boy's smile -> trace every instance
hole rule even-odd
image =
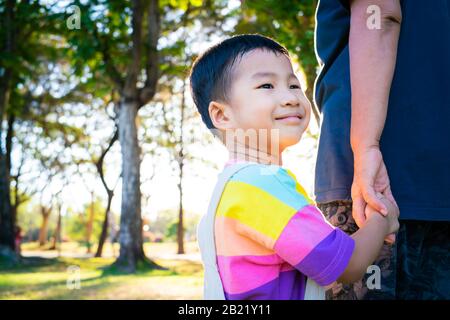
[[[283,121],[283,123],[296,125],[300,124],[303,118],[303,117],[301,114],[301,112],[291,112],[274,118],[277,121]]]

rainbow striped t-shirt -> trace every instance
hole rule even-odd
[[[216,210],[214,229],[218,268],[226,300],[263,299],[304,300],[307,276],[323,287],[334,282],[344,271],[351,257],[354,247],[354,240],[345,233],[329,224],[291,172],[279,166],[255,164],[242,169],[233,175],[226,184]]]

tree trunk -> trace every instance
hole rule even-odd
[[[91,241],[92,232],[94,217],[94,194],[92,191],[91,196],[91,205],[89,215],[87,220],[86,229],[86,237],[85,242],[86,240],[87,253],[90,254],[91,252],[91,244],[90,239]]]
[[[109,188],[106,182],[104,177],[103,164],[106,155],[112,147],[118,138],[118,132],[117,127],[106,149],[104,150],[95,164],[99,175],[108,197],[102,229],[99,239],[99,241],[96,252],[95,257],[101,257],[104,244],[108,235],[109,221],[109,215],[111,214],[110,210],[112,201],[114,195],[114,191],[115,187],[112,189]]]
[[[121,101],[121,105],[119,111],[119,139],[121,147],[122,161],[122,199],[121,208],[120,231],[119,235],[120,251],[116,264],[121,270],[128,272],[135,272],[139,261],[146,261],[143,246],[141,208],[140,175],[140,148],[138,144],[137,133],[137,126],[136,122],[138,107],[137,101]]]
[[[12,157],[13,140],[14,132],[14,124],[16,119],[14,115],[8,115],[8,126],[6,140],[6,154],[7,168],[10,177],[9,182],[13,181],[15,182],[14,193],[14,201],[11,205],[11,211],[13,228],[15,228],[17,224],[17,217],[18,207],[20,203],[19,196],[19,180],[23,163],[23,157],[19,166],[18,171],[16,176],[11,177],[12,163],[11,157]]]
[[[0,150],[0,247],[4,247],[8,248],[12,251],[15,251],[14,231],[13,218],[12,214],[10,198],[9,181],[9,173],[7,169],[6,160],[4,154]]]
[[[181,162],[179,168],[180,166],[180,179],[178,187],[179,189],[179,215],[177,233],[178,250],[177,253],[179,254],[183,254],[185,253],[184,246],[184,225],[183,220],[182,189],[183,167],[183,163]]]
[[[41,206],[41,211],[42,221],[40,230],[39,235],[39,246],[41,247],[45,245],[47,241],[47,236],[49,217],[51,212],[51,208],[46,208],[43,206]]]
[[[9,241],[13,240],[13,247],[9,247],[13,250],[15,250],[15,229],[16,223],[17,205],[17,193],[15,196],[16,201],[13,203],[11,203],[11,165],[12,143],[12,139],[14,132],[13,128],[15,120],[15,117],[12,115],[8,117],[7,125],[8,124],[6,135],[6,153],[4,157],[0,155],[1,158],[4,158],[4,162],[3,164],[3,159],[0,160],[0,164],[3,168],[0,169],[0,171],[4,177],[1,182],[2,188],[7,189],[0,191],[3,195],[8,197],[8,200],[4,207],[9,207],[9,210],[5,210],[0,219],[0,225],[2,220],[6,222],[0,227],[0,233],[5,232],[6,237],[11,237]],[[0,246],[3,241],[0,240]],[[15,189],[18,191],[18,188]],[[8,241],[7,239],[4,241]],[[1,140],[1,133],[0,138]]]
[[[58,252],[59,252],[61,244],[61,222],[62,218],[61,213],[61,204],[58,204],[58,212],[57,223],[54,236],[53,243],[51,249],[58,250]]]
[[[19,191],[17,186],[19,178],[14,178],[14,179],[16,182],[15,190],[14,203],[11,204],[11,209],[12,223],[14,227],[17,225],[17,218],[18,208],[20,204],[20,202],[18,194]]]
[[[7,128],[6,143],[6,158],[8,171],[11,175],[12,164],[11,160],[12,154],[13,142],[14,130],[15,116],[13,115],[9,115],[7,116],[8,120],[7,122],[8,126]]]
[[[14,227],[11,207],[10,190],[10,174],[8,164],[7,154],[3,152],[4,148],[2,144],[3,138],[2,130],[3,126],[0,125],[0,250],[3,250],[14,253],[15,251],[15,242]],[[13,27],[15,1],[10,0],[6,2],[4,13],[4,19],[1,27],[5,29],[5,42],[0,44],[4,50],[4,54],[12,54],[15,46],[12,25]],[[4,72],[0,77],[0,124],[2,124],[7,108],[9,101],[10,83],[12,72],[10,67],[1,66]]]
[[[104,244],[108,235],[109,218],[111,205],[113,196],[113,192],[108,192],[107,209],[106,207],[104,220],[103,222],[102,229],[95,257],[101,257]]]
[[[135,272],[139,264],[146,264],[152,268],[162,268],[155,263],[147,259],[144,254],[143,243],[141,209],[140,174],[140,150],[137,135],[137,128],[136,121],[138,109],[152,100],[156,90],[156,85],[158,78],[158,60],[157,43],[159,36],[159,4],[158,0],[147,1],[149,5],[144,5],[141,0],[132,0],[132,18],[131,22],[132,30],[131,38],[132,42],[130,53],[132,59],[127,69],[127,75],[125,81],[114,81],[119,85],[121,98],[119,112],[119,141],[121,146],[122,162],[122,195],[120,229],[119,234],[120,252],[115,264],[120,270],[127,272]],[[147,49],[145,68],[146,80],[143,88],[138,89],[139,76],[141,73],[142,49],[145,45]],[[143,29],[143,11],[147,6],[147,22],[148,32],[144,46],[142,39]]]
[[[179,193],[179,216],[177,232],[178,248],[178,254],[185,254],[184,245],[184,234],[183,211],[183,189],[182,185],[183,179],[184,154],[184,145],[183,134],[184,122],[185,100],[185,96],[186,82],[184,82],[182,89],[182,96],[180,108],[181,117],[180,122],[180,136],[178,140],[180,148],[179,153],[177,158],[179,166],[179,181],[178,185]]]

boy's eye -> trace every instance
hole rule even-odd
[[[262,85],[257,88],[259,89],[261,88],[266,89],[272,89],[273,87],[273,85],[268,83],[264,84],[262,84]]]
[[[300,89],[300,86],[298,85],[290,85],[290,89]]]

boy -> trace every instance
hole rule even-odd
[[[324,299],[324,287],[336,281],[352,282],[361,278],[370,264],[375,260],[386,236],[398,230],[398,209],[381,195],[379,195],[389,211],[385,217],[370,208],[366,209],[367,223],[351,237],[330,225],[290,171],[282,167],[282,153],[284,149],[297,143],[308,126],[311,106],[301,89],[299,81],[294,74],[287,50],[271,39],[258,35],[239,35],[226,40],[209,49],[195,61],[190,76],[193,99],[204,122],[221,140],[228,149],[230,159],[219,179],[207,214],[201,221],[198,232],[200,249],[205,267],[205,299]]]

